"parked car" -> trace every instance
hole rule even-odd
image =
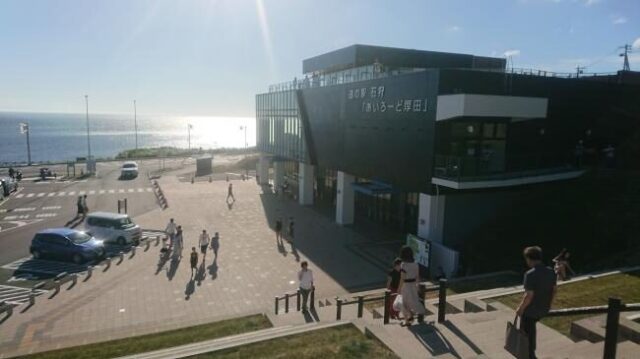
[[[132,161],[128,161],[123,164],[121,170],[121,178],[125,179],[128,178],[134,178],[138,176],[138,166],[136,162]]]
[[[97,238],[108,243],[115,243],[119,245],[134,244],[138,244],[142,236],[142,231],[139,226],[135,224],[127,214],[123,214],[104,212],[94,212],[87,215],[85,222],[85,230]]]
[[[67,228],[54,228],[43,230],[37,233],[32,240],[30,248],[30,252],[34,259],[48,258],[57,260],[72,261],[78,264],[91,260],[103,258],[105,254],[105,250],[104,243],[87,233]]]
[[[5,177],[0,179],[0,185],[1,185],[4,196],[9,196],[12,192],[17,191],[18,187],[18,182],[15,180],[9,177]]]

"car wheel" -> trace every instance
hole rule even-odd
[[[126,239],[123,237],[118,237],[117,242],[117,244],[122,246],[126,245]]]
[[[40,259],[42,258],[42,254],[38,250],[34,250],[32,253],[33,258],[36,259]]]
[[[82,264],[83,260],[83,257],[81,255],[77,254],[75,254],[72,259],[75,264]]]

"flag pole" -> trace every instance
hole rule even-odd
[[[31,161],[30,141],[30,129],[28,121],[26,124],[26,138],[27,142],[28,158],[28,165],[30,166],[32,162]]]

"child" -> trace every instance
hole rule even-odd
[[[192,251],[190,255],[190,261],[192,273],[191,272],[192,277],[197,270],[198,260],[198,254],[195,247],[192,247]]]

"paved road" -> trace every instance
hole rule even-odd
[[[87,194],[89,211],[104,211],[117,212],[117,200],[127,198],[129,215],[136,216],[157,208],[156,198],[153,192],[151,184],[144,174],[151,165],[142,163],[140,169],[141,174],[138,178],[130,180],[119,180],[121,162],[98,163],[98,176],[90,179],[69,181],[47,181],[43,182],[31,181],[23,181],[19,193],[12,195],[7,201],[0,205],[0,266],[29,256],[29,244],[34,234],[39,230],[46,228],[64,226],[76,216],[76,202],[79,195]],[[77,228],[83,228],[81,223]]]

